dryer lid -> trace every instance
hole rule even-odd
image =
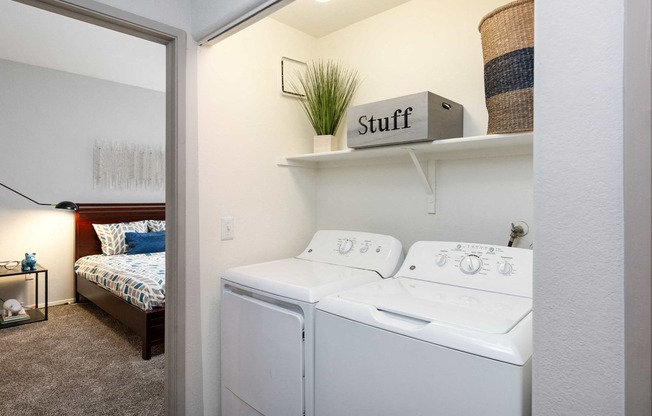
[[[311,303],[317,302],[324,296],[381,279],[376,272],[343,266],[290,258],[229,269],[223,274],[223,279],[254,289],[300,301]]]

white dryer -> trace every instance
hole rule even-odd
[[[324,298],[317,306],[316,321],[315,416],[398,416],[473,416],[482,415],[519,416],[531,414],[532,300],[532,251],[510,247],[448,242],[417,242],[410,249],[396,277],[353,288]]]
[[[229,269],[222,276],[221,341],[222,385],[222,416],[314,416],[314,323],[315,305],[324,296],[391,276],[398,270],[403,259],[402,246],[398,240],[389,236],[362,232],[323,230],[317,232],[306,249],[297,257]]]

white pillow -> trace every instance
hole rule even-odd
[[[111,224],[92,224],[102,244],[102,250],[105,255],[125,254],[127,250],[127,244],[124,232],[147,232],[147,221],[128,222]]]
[[[165,220],[148,220],[147,223],[148,231],[151,232],[155,232],[166,231],[166,227]]]

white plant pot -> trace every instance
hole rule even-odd
[[[336,136],[332,135],[315,135],[314,138],[314,150],[313,148],[314,153],[329,152],[337,149],[337,140]]]

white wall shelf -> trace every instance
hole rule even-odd
[[[399,160],[415,160],[415,157],[438,160],[504,156],[529,155],[533,154],[533,132],[526,133],[502,134],[447,139],[430,142],[360,149],[350,149],[321,153],[302,154],[282,157],[277,160],[277,166],[314,168],[331,167],[351,165],[367,165]]]

